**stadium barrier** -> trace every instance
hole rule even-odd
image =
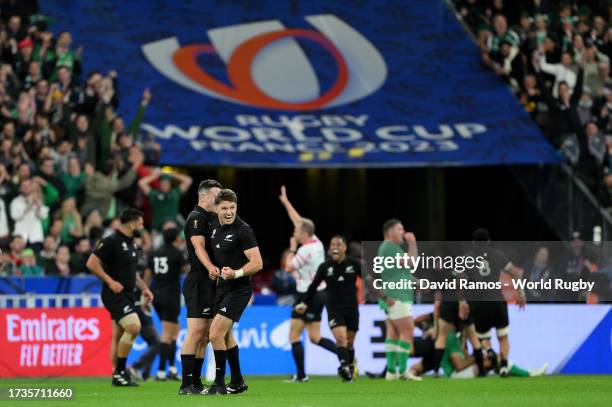
[[[109,353],[111,332],[109,314],[103,309],[97,307],[82,308],[0,309],[0,343],[4,344],[0,364],[0,377],[88,376],[109,375],[111,371]],[[550,363],[550,373],[573,374],[612,374],[612,305],[557,304],[534,304],[521,311],[515,306],[510,306],[510,322],[511,360],[527,368],[539,367],[546,362]],[[289,307],[267,306],[252,306],[247,309],[240,322],[233,330],[240,347],[242,369],[247,375],[264,374],[287,374],[295,372],[288,338],[290,311]],[[384,313],[376,305],[361,305],[360,310],[360,328],[355,345],[360,371],[381,372],[384,366]],[[309,374],[336,375],[337,361],[335,356],[311,343],[305,337],[306,369]],[[177,342],[176,363],[180,370],[180,350],[186,332],[185,308],[181,314],[181,329]],[[127,363],[132,363],[146,350],[146,343],[139,337]],[[413,309],[415,315],[432,312],[432,305],[416,305]],[[322,322],[322,334],[327,337],[333,337],[326,324]],[[154,323],[160,328],[159,320],[154,315]]]

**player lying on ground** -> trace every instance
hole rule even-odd
[[[353,379],[355,359],[354,342],[359,322],[359,317],[356,282],[361,272],[361,263],[355,259],[346,256],[347,248],[347,241],[343,236],[337,235],[331,238],[329,249],[331,259],[323,263],[318,267],[317,272],[306,292],[300,296],[295,307],[295,312],[302,314],[308,310],[308,304],[316,294],[317,290],[322,281],[326,283],[326,305],[328,312],[328,320],[329,326],[336,340],[337,354],[340,364],[338,373],[345,382]]]
[[[475,378],[481,374],[474,358],[468,354],[458,334],[454,332],[448,335],[444,353],[441,364],[446,376],[455,379]],[[508,376],[523,377],[532,377],[545,375],[548,367],[548,363],[538,369],[529,371],[509,362],[507,366],[508,368]],[[483,364],[485,370],[484,374],[491,370],[496,369],[500,361],[498,355],[493,352],[488,352]],[[424,356],[423,361],[414,364],[410,369],[415,375],[422,375],[432,368],[425,359],[431,360],[431,356]]]
[[[287,272],[294,273],[296,280],[296,288],[299,294],[306,292],[320,264],[325,261],[325,248],[315,233],[315,226],[312,220],[304,218],[298,213],[287,197],[286,188],[282,186],[279,198],[294,226],[294,231],[290,241],[290,252],[286,260]],[[320,330],[321,315],[325,302],[325,282],[318,287],[318,291],[313,295],[308,304],[308,311],[301,314],[293,311],[291,315],[289,338],[292,348],[292,354],[296,366],[297,374],[291,377],[288,381],[295,382],[304,382],[308,381],[304,366],[304,351],[301,339],[302,333],[306,327],[310,341],[335,354],[337,346],[330,339],[321,337]]]

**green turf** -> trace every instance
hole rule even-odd
[[[484,379],[456,380],[427,378],[422,382],[388,382],[363,378],[353,383],[343,384],[337,378],[323,377],[313,377],[309,383],[283,383],[280,377],[248,377],[250,389],[246,394],[225,396],[177,396],[178,383],[174,382],[145,382],[138,388],[112,388],[108,379],[0,379],[0,387],[4,389],[11,386],[48,387],[71,386],[75,392],[75,399],[66,401],[22,401],[14,402],[0,401],[0,406],[68,406],[72,407],[91,406],[167,407],[180,406],[246,406],[250,407],[297,406],[311,406],[315,407],[332,406],[344,407],[379,406],[521,406],[612,406],[612,379],[608,376],[550,376],[538,378],[512,378],[504,379],[493,377]]]

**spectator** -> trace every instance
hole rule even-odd
[[[86,237],[82,237],[77,240],[70,258],[70,266],[73,274],[89,274],[89,269],[85,266],[91,252],[91,245],[89,239]]]
[[[104,218],[113,218],[118,211],[117,204],[114,194],[119,191],[129,187],[136,178],[136,169],[141,163],[135,162],[132,166],[121,178],[117,178],[117,173],[115,165],[113,161],[110,160],[106,162],[102,171],[94,171],[93,166],[87,164],[85,168],[86,175],[85,190],[85,202],[82,210],[86,213],[94,209],[98,209]]]
[[[584,242],[581,238],[580,232],[576,231],[572,235],[569,250],[565,257],[561,262],[560,274],[557,277],[562,279],[567,282],[574,282],[580,279],[588,281],[591,269],[594,265],[587,253]],[[556,293],[555,299],[567,302],[573,302],[586,300],[585,292],[578,292],[562,291]]]
[[[498,14],[493,18],[494,29],[494,33],[489,38],[487,42],[487,47],[489,52],[495,52],[500,50],[500,46],[503,41],[507,42],[513,46],[518,47],[520,43],[520,39],[518,35],[513,31],[508,29],[507,18],[502,14]]]
[[[85,182],[86,178],[86,174],[81,170],[81,166],[79,160],[76,156],[72,156],[69,161],[68,168],[68,172],[61,175],[61,180],[63,184],[65,191],[65,197],[77,198],[81,193],[83,189]]]
[[[74,243],[76,239],[83,236],[83,229],[82,218],[76,206],[76,200],[72,196],[63,201],[61,209],[61,219],[63,222],[63,227],[61,233],[61,241],[68,244]]]
[[[25,242],[22,236],[14,234],[11,238],[9,245],[9,259],[11,263],[17,267],[21,266],[23,253],[22,253],[25,247]]]
[[[70,266],[70,252],[69,247],[65,245],[58,246],[57,252],[55,258],[55,262],[50,263],[45,272],[46,275],[53,276],[70,277],[72,273]]]
[[[139,181],[139,186],[143,192],[148,198],[152,208],[153,213],[152,218],[152,226],[153,230],[160,231],[163,223],[169,220],[177,222],[179,214],[179,207],[181,196],[188,190],[192,183],[192,178],[186,175],[175,173],[162,173],[161,169],[156,169],[152,174],[144,178]],[[154,190],[150,187],[150,183],[155,179],[159,179],[159,190]],[[172,187],[172,182],[175,178],[179,182],[178,186]]]
[[[533,259],[524,267],[525,273],[523,277],[531,282],[550,281],[553,275],[552,269],[549,263],[550,259],[550,254],[548,248],[544,247],[540,247],[537,251]],[[533,302],[546,302],[552,299],[551,290],[543,289],[538,290],[534,289],[527,289],[526,293],[528,301]]]
[[[84,233],[86,236],[90,236],[91,230],[93,227],[102,228],[103,224],[103,221],[98,210],[92,210],[87,216],[84,227]]]
[[[566,83],[569,88],[569,92],[571,93],[576,85],[577,77],[573,67],[573,61],[570,52],[563,52],[561,55],[561,62],[557,64],[550,64],[546,61],[546,57],[544,55],[544,48],[543,45],[540,49],[539,67],[541,71],[547,73],[555,77],[555,82],[553,86],[553,97],[559,97],[559,83]]]
[[[23,179],[20,184],[20,194],[10,203],[10,211],[11,217],[15,223],[14,230],[14,234],[18,234],[22,236],[29,245],[36,251],[40,251],[44,237],[42,221],[47,218],[50,209],[43,203],[41,194],[33,191],[32,181],[28,179]]]
[[[43,268],[37,264],[35,254],[33,250],[29,248],[25,248],[22,253],[22,258],[23,260],[21,265],[19,268],[21,275],[26,276],[43,276],[44,272]]]
[[[46,270],[51,263],[55,262],[55,258],[56,252],[58,245],[55,240],[52,236],[46,236],[44,241],[42,250],[38,254],[37,260],[37,264],[41,265],[42,268]]]
[[[62,234],[64,226],[62,218],[56,218],[51,220],[50,226],[49,228],[47,237],[51,237],[53,240],[56,247],[59,247],[59,245],[64,243],[62,240]]]

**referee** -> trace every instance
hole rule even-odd
[[[179,380],[174,362],[176,351],[176,341],[180,328],[178,321],[180,310],[180,277],[182,272],[188,270],[188,264],[180,247],[182,243],[181,232],[177,227],[163,229],[164,245],[151,254],[145,274],[144,281],[149,282],[153,276],[151,288],[155,296],[153,305],[162,325],[162,336],[159,351],[160,360],[156,377],[158,381],[171,380]],[[166,364],[170,363],[170,374],[166,375]]]
[[[224,189],[218,195],[215,201],[218,215],[218,219],[213,230],[212,241],[215,263],[221,270],[215,302],[215,315],[210,328],[210,340],[213,346],[216,365],[216,377],[213,385],[202,392],[211,395],[244,392],[248,389],[240,372],[239,355],[238,345],[231,334],[233,324],[239,321],[252,296],[252,287],[251,276],[261,270],[263,265],[261,256],[254,232],[250,226],[237,216],[237,196],[232,190]],[[225,372],[226,362],[230,364],[231,382],[226,386],[225,381]]]
[[[208,342],[208,333],[213,312],[216,287],[216,283],[208,275],[218,275],[219,271],[213,263],[213,253],[210,238],[212,234],[212,223],[216,219],[215,208],[215,198],[223,186],[218,181],[209,179],[201,182],[198,187],[198,204],[187,217],[184,228],[188,258],[191,268],[184,281],[183,290],[187,311],[187,331],[181,351],[182,373],[182,382],[178,395],[200,394],[203,388],[200,376]]]
[[[104,283],[101,295],[102,301],[105,307],[110,313],[112,321],[112,334],[111,357],[115,367],[112,377],[112,385],[120,387],[137,386],[132,380],[126,369],[126,361],[135,339],[140,332],[141,324],[136,312],[134,289],[136,285],[141,291],[145,301],[149,302],[153,300],[153,294],[137,273],[138,259],[136,248],[133,243],[133,238],[139,234],[143,227],[143,214],[137,209],[125,209],[120,216],[120,225],[115,232],[101,241],[90,256],[87,262],[88,269]]]
[[[359,323],[359,317],[356,282],[361,272],[361,263],[355,259],[346,256],[347,246],[346,240],[343,236],[337,235],[331,238],[329,249],[331,259],[324,262],[318,267],[317,272],[308,289],[299,299],[295,309],[300,314],[306,311],[308,303],[316,293],[320,284],[325,280],[327,293],[326,305],[328,312],[328,320],[329,326],[336,340],[337,354],[340,364],[338,372],[344,381],[349,381],[353,380],[354,364],[354,342]]]

